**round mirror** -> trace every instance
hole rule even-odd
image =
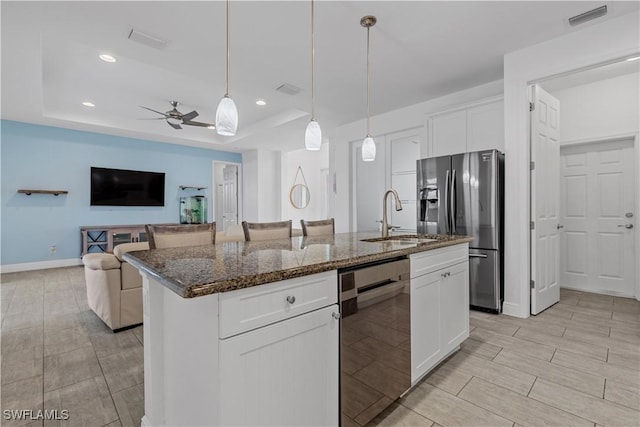
[[[291,187],[290,194],[290,202],[292,206],[298,209],[302,209],[306,207],[310,200],[310,195],[309,190],[307,186],[303,184],[296,184]]]

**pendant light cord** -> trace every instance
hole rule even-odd
[[[311,69],[311,79],[312,101],[312,109],[311,120],[315,120],[315,23],[315,7],[314,0],[311,0],[311,44],[312,48],[311,50],[312,54]]]
[[[230,0],[227,0],[226,5],[226,47],[227,53],[226,51],[227,56],[226,77],[226,96],[229,96],[229,88],[230,62],[229,33],[230,35],[229,26],[229,12]]]
[[[370,136],[370,27],[367,27],[367,136]]]

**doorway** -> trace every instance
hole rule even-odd
[[[226,231],[230,225],[239,223],[242,217],[242,197],[241,164],[213,161],[213,175],[214,219],[216,222],[216,227],[218,231]]]
[[[631,297],[635,296],[635,277],[636,251],[634,239],[636,192],[634,188],[634,139],[623,139],[562,147],[560,166],[560,213],[563,230],[560,242],[560,280],[563,287],[584,291]]]
[[[620,61],[544,80],[537,84],[558,100],[558,149],[555,154],[541,149],[543,164],[537,160],[535,151],[541,140],[536,130],[538,126],[536,112],[531,115],[531,137],[530,141],[532,166],[530,198],[532,228],[530,257],[532,285],[531,294],[531,314],[536,314],[561,299],[558,291],[556,300],[540,308],[536,300],[539,293],[537,277],[555,278],[560,288],[619,296],[640,298],[639,272],[636,260],[640,235],[637,231],[638,198],[640,153],[637,140],[640,123],[637,100],[639,91],[640,68],[638,62]],[[538,218],[544,207],[553,206],[557,199],[557,216],[549,216],[556,224],[548,230],[548,239],[537,240]],[[553,239],[555,247],[549,249],[537,243],[551,244]]]

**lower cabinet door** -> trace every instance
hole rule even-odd
[[[444,269],[444,274],[441,291],[442,329],[442,342],[443,352],[447,353],[455,348],[469,336],[469,270],[468,261]]]
[[[333,317],[340,311],[337,304],[229,338],[220,341],[220,425],[269,426],[339,425],[339,321]]]
[[[439,360],[442,355],[440,332],[441,312],[440,297],[442,277],[441,270],[434,272],[411,279],[411,341],[412,385],[416,382],[420,377],[431,369]]]

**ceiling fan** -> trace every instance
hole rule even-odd
[[[166,112],[162,112],[143,106],[140,107],[161,115],[164,117],[160,117],[151,119],[140,119],[143,120],[165,120],[169,125],[175,129],[182,129],[181,125],[185,125],[201,127],[205,127],[211,129],[215,129],[215,124],[194,121],[192,120],[200,114],[194,110],[188,113],[184,114],[177,110],[178,102],[176,101],[170,101],[170,103],[173,108]]]

